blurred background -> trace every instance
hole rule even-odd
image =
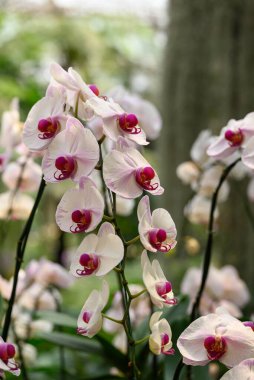
[[[176,168],[180,163],[189,159],[191,146],[201,130],[209,128],[217,134],[230,118],[241,118],[254,109],[254,53],[253,46],[254,24],[254,4],[252,0],[194,0],[190,1],[178,0],[87,0],[81,1],[67,0],[1,1],[0,13],[0,112],[7,110],[13,98],[18,97],[20,105],[21,120],[24,121],[32,105],[44,95],[49,79],[49,64],[55,60],[66,69],[71,65],[79,72],[87,83],[96,83],[103,93],[120,84],[135,93],[154,103],[160,111],[163,119],[163,128],[160,138],[149,145],[147,156],[160,173],[162,183],[166,190],[164,196],[153,201],[153,207],[163,206],[169,210],[176,224],[178,232],[178,245],[173,253],[163,258],[168,276],[175,284],[177,292],[184,273],[189,265],[200,265],[206,237],[206,226],[192,225],[183,217],[183,209],[192,194],[175,175]],[[234,264],[249,287],[253,286],[253,226],[246,214],[246,183],[242,182],[232,185],[229,198],[223,207],[216,237],[216,251],[215,264]],[[64,183],[61,189],[49,185],[33,229],[27,250],[26,261],[33,257],[47,256],[55,261],[59,260],[59,252],[67,252],[63,260],[68,261],[68,252],[77,247],[81,238],[76,236],[63,236],[57,228],[54,217],[56,205],[64,191]],[[10,275],[13,269],[10,254],[14,255],[16,241],[22,227],[23,221],[8,221],[8,229],[2,226],[6,222],[0,221],[4,232],[1,236],[2,274]],[[135,246],[131,255],[132,259],[127,274],[131,282],[141,283],[140,270],[136,260],[140,255],[141,247]],[[122,218],[121,222],[129,239],[135,235],[137,221],[135,213],[126,219]],[[66,293],[66,300],[72,300],[73,307],[80,307],[80,300],[72,295],[83,285],[77,285]],[[85,297],[93,286],[92,281],[83,292]],[[247,209],[251,212],[252,206],[248,204]]]

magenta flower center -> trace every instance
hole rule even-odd
[[[91,223],[92,218],[92,214],[90,210],[84,210],[77,210],[73,211],[71,217],[73,222],[77,224],[78,225],[74,228],[73,226],[70,227],[70,231],[73,233],[83,232],[84,231],[88,229]]]
[[[135,114],[125,114],[127,113],[120,115],[117,120],[118,126],[125,132],[131,134],[138,134],[141,132],[141,128],[140,127],[136,127],[138,123],[138,120]]]
[[[91,319],[92,313],[88,311],[86,311],[83,313],[83,317],[82,318],[85,323],[89,323],[90,319]]]
[[[99,257],[95,254],[92,254],[84,253],[80,256],[79,263],[83,268],[84,269],[77,269],[76,272],[78,275],[83,276],[90,275],[94,273],[98,268],[100,263],[100,261]]]
[[[1,343],[0,346],[0,359],[5,362],[7,362],[7,361],[15,356],[16,352],[14,345],[7,343]]]
[[[167,237],[167,232],[163,229],[159,229],[153,228],[155,229],[150,230],[148,234],[148,238],[149,242],[152,246],[154,248],[161,252],[167,252],[171,249],[171,245],[167,243],[163,243],[166,241]]]
[[[242,323],[247,327],[251,327],[254,332],[254,322],[252,321],[246,321]]]
[[[207,355],[210,360],[216,360],[220,358],[225,353],[227,349],[227,345],[225,340],[223,337],[217,336],[208,336],[204,341],[204,347],[205,347],[207,351]]]
[[[64,180],[70,177],[75,172],[77,164],[76,163],[75,159],[71,156],[59,156],[61,157],[57,157],[55,161],[55,166],[57,170],[61,173],[57,175],[57,171],[54,174],[54,178],[58,180]]]
[[[161,353],[165,354],[166,355],[171,355],[175,353],[175,350],[172,348],[168,349],[166,352],[165,347],[170,341],[168,334],[164,333],[162,334],[161,335]]]
[[[235,147],[240,146],[242,144],[244,137],[242,132],[241,129],[239,129],[236,131],[234,131],[229,129],[225,132],[225,136],[224,134],[226,140],[229,141],[230,146]]]
[[[145,168],[141,168],[137,169],[135,175],[136,181],[143,189],[147,190],[152,191],[157,189],[159,185],[158,183],[151,184],[151,182],[154,178],[155,176],[155,172],[153,168],[151,167],[143,167]]]
[[[89,87],[92,92],[97,96],[99,96],[99,92],[100,94],[98,87],[94,84],[90,84]]]
[[[170,294],[172,290],[172,286],[170,282],[168,281],[164,281],[156,283],[155,288],[159,296],[164,299],[164,303],[171,305],[175,305],[177,303],[177,299],[173,297],[173,299],[171,294]]]
[[[54,137],[57,132],[60,128],[60,124],[57,119],[58,118],[52,118],[50,117],[46,119],[41,119],[38,123],[38,129],[40,133],[38,135],[39,138],[42,139],[48,139]]]

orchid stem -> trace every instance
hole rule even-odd
[[[190,323],[194,321],[198,317],[199,313],[200,302],[204,291],[209,271],[212,255],[213,240],[214,224],[214,215],[217,204],[218,195],[220,189],[230,172],[234,167],[241,159],[239,158],[224,169],[217,186],[213,194],[211,204],[209,220],[208,229],[208,235],[204,257],[202,272],[202,278],[199,290],[192,308],[190,319]],[[178,364],[174,375],[173,380],[178,380],[182,369],[185,365],[181,360]],[[189,371],[189,376],[191,376],[191,368]]]
[[[107,315],[103,313],[100,314],[104,317],[102,318],[105,318],[111,321],[116,323],[124,325],[123,324],[123,320],[118,320]]]
[[[16,257],[16,263],[14,275],[13,282],[12,290],[6,314],[2,333],[2,337],[5,342],[7,338],[11,322],[11,320],[13,307],[15,300],[18,281],[19,272],[23,261],[26,245],[32,225],[36,211],[38,207],[45,188],[46,183],[42,177],[39,189],[32,209],[28,219],[17,244]]]

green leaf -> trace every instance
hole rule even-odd
[[[62,313],[51,311],[37,311],[35,316],[38,318],[40,318],[51,322],[55,325],[68,327],[76,329],[77,325],[77,319],[69,315]]]

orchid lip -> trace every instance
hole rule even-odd
[[[148,236],[149,242],[152,246],[154,248],[161,252],[167,252],[171,249],[172,245],[168,243],[164,243],[164,242],[167,238],[167,232],[163,229],[158,229],[154,228],[149,231]]]
[[[220,336],[208,336],[204,341],[204,347],[205,347],[207,351],[207,355],[209,360],[216,360],[223,356],[227,350],[227,346],[226,342],[224,338]]]
[[[78,269],[76,270],[76,274],[80,276],[85,276],[90,275],[97,271],[100,264],[100,260],[98,256],[95,254],[84,253],[80,256],[79,263],[83,268],[84,269]]]
[[[55,136],[57,132],[58,132],[60,128],[60,124],[56,117],[48,117],[47,119],[43,119],[39,120],[38,125],[38,131],[42,133],[38,133],[38,138],[43,139],[41,140],[49,139]]]
[[[236,131],[234,131],[230,129],[229,129],[225,132],[224,136],[225,138],[229,143],[231,147],[236,147],[241,145],[244,139],[243,133],[242,133],[241,129],[239,129]]]
[[[125,132],[129,134],[137,134],[141,133],[141,128],[135,126],[138,124],[138,120],[135,114],[125,114],[127,113],[120,115],[117,119],[117,124],[121,130],[122,129]]]
[[[55,162],[55,166],[57,170],[54,174],[54,178],[58,180],[64,180],[71,177],[75,172],[77,168],[77,164],[75,160],[72,156],[60,156],[56,158]],[[57,174],[60,170],[60,174],[57,175]]]
[[[69,230],[73,233],[77,233],[82,232],[87,230],[91,224],[92,214],[90,210],[82,209],[84,210],[74,210],[72,213],[71,217],[73,222],[76,223],[76,226],[72,225]]]
[[[137,168],[135,175],[136,182],[144,189],[149,191],[153,191],[157,189],[159,187],[159,183],[155,183],[151,184],[151,182],[154,178],[155,176],[155,172],[153,168],[151,167],[142,167],[138,169]]]

